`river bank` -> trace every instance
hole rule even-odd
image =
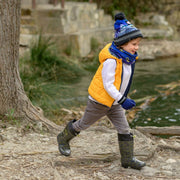
[[[120,158],[117,139],[117,134],[112,125],[106,118],[104,118],[85,131],[81,132],[77,138],[73,139],[71,143],[72,151],[72,155],[68,157],[61,156],[58,151],[56,139],[56,135],[48,133],[42,129],[34,132],[35,127],[29,124],[24,125],[17,122],[17,126],[13,126],[0,120],[0,180],[8,179],[43,180],[87,180],[85,179],[92,180],[146,180],[151,179],[158,180],[163,179],[172,180],[178,180],[180,175],[180,163],[179,159],[180,155],[180,142],[179,137],[175,136],[168,139],[164,139],[148,135],[143,134],[135,129],[132,130],[136,136],[135,141],[135,156],[140,159],[146,162],[147,166],[140,171],[129,169],[125,169],[120,166]],[[145,40],[142,45],[143,53],[147,53],[151,54],[159,55],[158,51],[161,50],[161,53],[167,52],[165,57],[173,51],[173,56],[179,53],[178,43],[174,47],[175,42],[153,40],[156,46],[151,43],[151,41]],[[73,118],[79,118],[82,116],[85,107],[79,107],[78,110],[65,109],[61,109],[62,114],[57,114],[57,118],[59,118],[60,130],[62,130],[66,123]],[[141,99],[141,103],[135,111],[131,111],[127,114],[133,119],[140,107],[143,112],[154,99],[150,98]],[[159,71],[160,66],[156,66],[156,73],[162,74],[166,78],[166,83],[171,82],[174,78],[172,71],[167,71],[165,68],[163,72]],[[153,63],[148,61],[143,63],[139,72],[145,71],[152,81],[152,77],[155,71],[150,72],[145,69],[145,65],[148,66]],[[69,86],[65,90],[65,86],[62,87],[64,91],[69,92],[68,90],[71,89],[79,91],[79,85],[75,84],[75,87]],[[152,84],[148,84],[143,87],[144,83],[140,79],[142,90],[149,86],[152,90]],[[55,101],[58,104],[56,97],[52,97],[49,101],[51,103]],[[167,96],[172,97],[167,87]],[[163,73],[166,71],[166,73],[171,75],[167,81],[167,75]],[[170,90],[178,95],[179,91],[175,92],[171,87]],[[72,94],[67,97],[72,100],[73,96]],[[144,81],[148,82],[143,73]],[[60,97],[59,99],[59,104],[62,104]],[[152,118],[148,117],[148,123]],[[83,87],[87,93],[87,88]],[[81,96],[84,91],[80,91]],[[147,46],[143,45],[146,41]],[[152,93],[151,91],[147,90],[148,93]],[[145,58],[145,55],[139,55]],[[41,128],[41,124],[39,124],[39,129]],[[143,77],[140,73],[138,76]],[[175,68],[171,70],[175,72]],[[160,79],[160,83],[162,83],[162,79]],[[156,76],[154,79],[158,79]]]
[[[15,179],[22,180],[87,180],[134,180],[146,180],[150,179],[157,180],[163,179],[172,180],[178,180],[180,175],[180,138],[175,136],[168,139],[163,139],[149,135],[145,135],[136,130],[132,130],[135,135],[135,156],[140,159],[146,162],[146,166],[141,171],[128,168],[129,169],[122,168],[120,164],[120,158],[116,130],[112,128],[108,128],[104,126],[99,127],[97,123],[86,131],[82,131],[79,136],[72,140],[71,143],[72,155],[69,157],[62,156],[58,151],[56,136],[43,131],[39,132],[35,132],[32,126],[29,130],[23,124],[19,127],[6,124],[6,128],[1,128],[0,133],[0,179],[15,180]],[[2,127],[2,122],[0,119],[0,124]]]

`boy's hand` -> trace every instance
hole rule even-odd
[[[122,107],[127,110],[130,109],[136,105],[135,101],[131,99],[126,98],[121,104]]]

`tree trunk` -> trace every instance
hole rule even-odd
[[[10,111],[10,110],[14,110],[14,116],[17,117],[32,121],[41,121],[48,129],[53,130],[57,130],[59,127],[55,124],[44,117],[41,109],[33,106],[32,104],[26,95],[24,89],[19,73],[19,44],[20,28],[21,0],[0,0],[0,115],[4,115]]]

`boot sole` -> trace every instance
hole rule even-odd
[[[130,165],[131,164],[121,164],[122,167],[127,168],[129,167],[133,169],[141,170],[142,168],[142,167],[146,166],[146,163],[142,164],[144,165],[138,167]]]

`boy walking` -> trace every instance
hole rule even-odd
[[[133,155],[133,136],[130,132],[130,128],[125,115],[125,110],[133,108],[136,104],[133,100],[128,98],[128,94],[131,84],[135,66],[135,63],[138,57],[137,52],[141,38],[143,37],[141,31],[134,26],[128,21],[123,13],[119,13],[115,15],[115,21],[114,28],[115,32],[114,41],[108,44],[100,51],[99,56],[100,65],[91,82],[88,90],[89,94],[89,97],[86,109],[83,117],[79,120],[73,120],[69,122],[63,131],[57,137],[58,144],[60,153],[66,156],[69,156],[71,152],[69,144],[70,140],[80,133],[80,131],[86,129],[102,117],[106,115],[114,125],[117,131],[118,135],[118,139],[121,157],[121,163],[122,167],[127,168],[129,167],[140,170],[146,164],[141,161],[136,159]]]

